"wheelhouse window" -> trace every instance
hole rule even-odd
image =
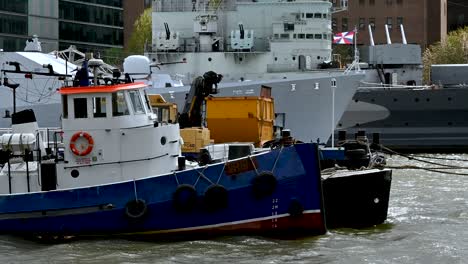
[[[129,115],[129,111],[127,103],[125,99],[125,97],[124,92],[120,91],[119,92],[113,93],[112,96],[112,108],[113,116],[118,116]]]
[[[147,108],[150,113],[152,109],[150,102],[147,92],[144,90],[144,96]]]
[[[66,95],[62,95],[62,117],[65,119],[69,118],[68,117],[68,96]]]
[[[140,114],[145,113],[143,103],[140,96],[139,92],[135,90],[136,91],[129,91],[129,94],[130,98],[133,108],[135,114]]]
[[[94,118],[103,118],[107,117],[106,102],[106,97],[94,97],[93,100],[93,114]]]
[[[75,119],[82,118],[86,118],[88,117],[87,108],[87,98],[74,98],[74,115]]]

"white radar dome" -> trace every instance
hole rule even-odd
[[[132,79],[142,79],[147,78],[150,73],[150,61],[146,56],[140,55],[132,55],[124,59],[123,67],[124,73],[128,73]]]

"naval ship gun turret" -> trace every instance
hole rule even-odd
[[[200,52],[204,52],[221,51],[223,47],[222,42],[222,37],[217,36],[218,26],[218,16],[211,14],[201,14],[196,17],[194,23],[194,32],[198,37],[198,49]]]

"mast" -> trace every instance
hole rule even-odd
[[[357,39],[358,33],[357,26],[355,26],[354,31],[354,39],[353,37],[354,43],[354,59],[351,65],[346,69],[344,73],[347,74],[349,74],[353,69],[357,72],[361,72],[361,69],[359,63],[359,52],[357,46]]]

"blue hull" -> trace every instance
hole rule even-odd
[[[183,234],[198,233],[202,234],[235,233],[279,233],[293,231],[322,234],[326,231],[323,215],[320,172],[317,146],[313,144],[301,144],[276,150],[247,159],[240,161],[237,166],[217,164],[204,168],[188,170],[172,174],[150,177],[133,181],[84,188],[33,193],[0,196],[0,233],[7,234],[40,235],[74,235],[93,236],[104,235]],[[275,180],[258,180],[259,174],[265,171],[272,171]],[[216,192],[211,196],[205,195],[206,190],[213,185],[220,186],[221,192]],[[139,201],[138,206],[134,202]]]

